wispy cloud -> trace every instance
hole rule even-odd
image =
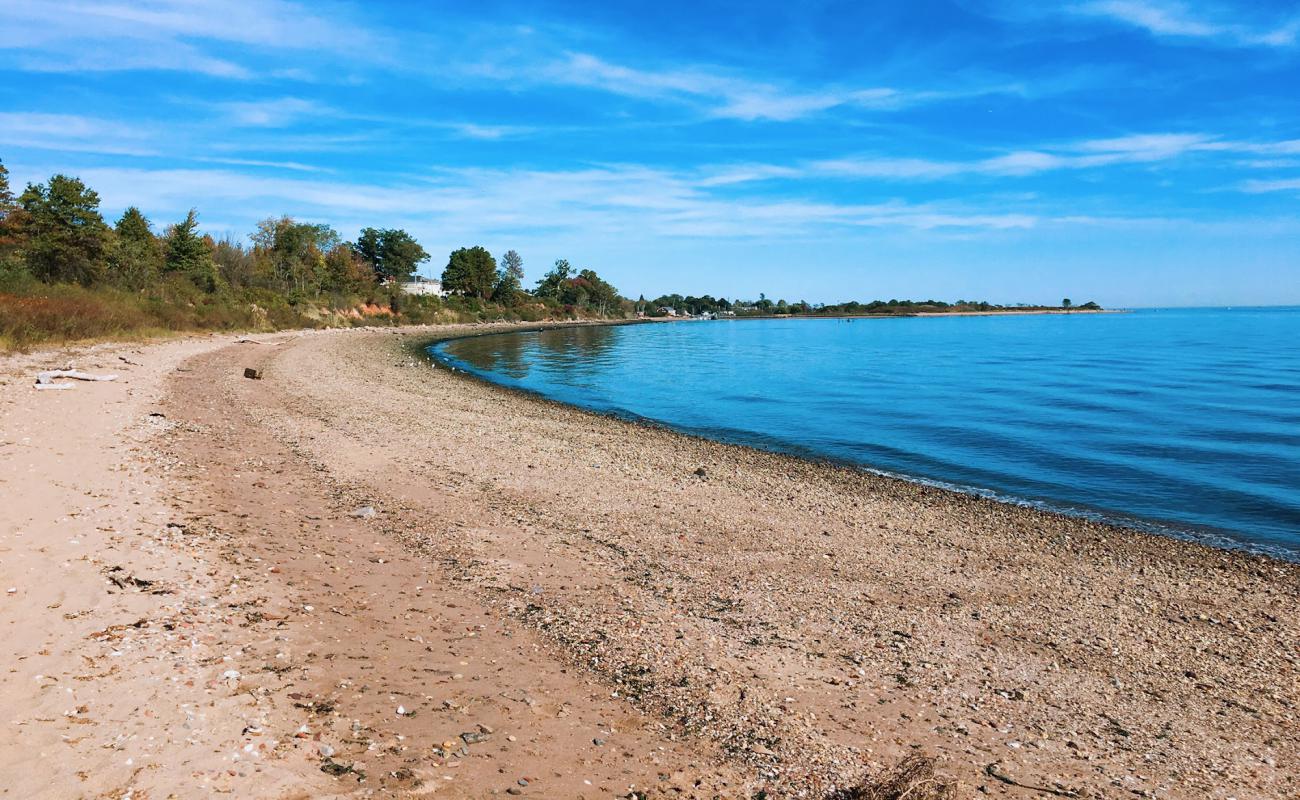
[[[959,97],[1018,91],[1018,87],[999,85],[959,91],[907,91],[885,86],[867,87],[824,86],[811,89],[784,86],[704,67],[679,68],[659,70],[632,67],[612,62],[588,53],[569,53],[532,73],[531,80],[595,89],[622,96],[673,101],[697,107],[707,116],[746,121],[791,121],[837,108],[888,110]]]
[[[1038,223],[1034,215],[954,203],[838,203],[802,197],[720,196],[698,185],[695,174],[628,166],[610,166],[573,170],[442,170],[420,181],[386,184],[257,174],[221,169],[150,169],[94,168],[81,171],[82,178],[102,193],[107,208],[136,204],[161,218],[184,213],[197,197],[218,208],[240,208],[248,228],[256,218],[287,213],[309,219],[372,224],[377,217],[423,236],[471,239],[504,234],[568,234],[636,240],[703,237],[766,239],[811,236],[831,230],[875,229],[969,232],[1027,229]]]
[[[358,25],[346,25],[313,12],[312,7],[282,0],[137,0],[133,2],[81,2],[77,0],[9,0],[4,6],[4,25],[0,27],[0,51],[13,51],[23,68],[35,71],[66,72],[139,70],[144,69],[193,72],[221,78],[247,79],[258,75],[255,70],[225,53],[217,55],[207,49],[213,43],[286,51],[364,52],[373,49],[374,35]]]
[[[221,103],[217,106],[231,123],[242,126],[275,128],[288,126],[306,117],[332,115],[333,111],[316,102],[296,97],[284,97],[256,101]]]
[[[1243,182],[1240,187],[1242,191],[1253,194],[1279,192],[1300,191],[1300,178],[1288,178],[1284,179],[1262,180],[1251,180]]]
[[[139,127],[100,118],[80,115],[22,112],[0,112],[0,143],[8,146],[47,150],[138,156],[153,155],[152,134]]]
[[[1268,142],[1234,141],[1203,133],[1157,133],[1085,140],[1071,143],[1046,145],[1037,149],[1017,150],[994,156],[970,160],[939,160],[913,157],[861,156],[806,161],[795,165],[775,165],[753,164],[725,168],[702,179],[707,185],[726,185],[757,181],[825,177],[911,181],[932,181],[968,176],[1021,177],[1054,171],[1094,169],[1112,166],[1168,162],[1196,153],[1261,154],[1288,154],[1300,152],[1300,140]]]
[[[1069,7],[1072,12],[1082,15],[1103,18],[1125,25],[1142,29],[1155,36],[1204,40],[1239,46],[1272,47],[1289,47],[1297,44],[1297,35],[1300,31],[1300,17],[1293,16],[1284,22],[1271,25],[1261,25],[1230,18],[1225,12],[1213,13],[1204,4],[1194,7],[1172,0],[1091,0]]]

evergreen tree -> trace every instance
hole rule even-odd
[[[167,234],[164,268],[167,272],[184,274],[200,288],[210,292],[217,288],[217,274],[208,243],[197,232],[197,211],[191,208],[185,220],[170,227]]]
[[[17,261],[15,253],[18,247],[21,209],[10,187],[8,169],[0,161],[0,274]]]
[[[161,244],[152,231],[149,222],[137,208],[133,206],[126,210],[115,226],[116,235],[114,245],[109,260],[111,281],[125,288],[139,290],[151,285],[163,266],[163,252]]]
[[[28,268],[37,277],[47,282],[65,281],[91,285],[102,276],[111,233],[98,210],[99,196],[78,179],[56,174],[45,184],[29,185],[18,200],[24,216],[23,251]]]
[[[15,199],[10,187],[9,176],[8,170],[4,165],[0,160],[0,216],[11,210],[15,205]]]
[[[451,253],[442,277],[443,289],[483,299],[490,298],[497,282],[497,269],[495,260],[487,250],[479,245],[468,248],[461,248]]]
[[[509,306],[514,306],[519,300],[519,296],[522,290],[523,266],[522,257],[513,249],[506,252],[503,256],[495,287],[492,292],[492,296],[496,302]]]

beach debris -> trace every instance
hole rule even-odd
[[[349,774],[356,774],[358,781],[364,781],[366,776],[364,772],[355,768],[355,764],[343,764],[335,761],[329,756],[322,758],[321,771],[333,776],[338,777]]]
[[[490,734],[479,732],[464,732],[459,735],[466,745],[476,744],[488,741],[490,738]]]
[[[70,383],[55,383],[55,379],[69,379],[93,382],[114,381],[119,377],[115,374],[99,375],[83,372],[73,369],[63,369],[61,370],[48,370],[39,372],[36,377],[35,388],[43,390],[63,390],[73,388],[74,384]]]
[[[1066,788],[1055,788],[1028,784],[1017,781],[999,769],[1000,762],[994,762],[986,765],[984,772],[990,777],[1007,785],[1067,798],[1077,798],[1081,795],[1073,790]]]
[[[174,590],[158,585],[157,581],[139,578],[127,571],[123,566],[113,566],[102,570],[109,582],[122,590],[134,590],[156,595],[171,594]]]
[[[698,477],[702,478],[706,478],[708,473],[706,467],[700,465],[694,472],[693,474]]]
[[[262,370],[250,367],[246,367],[243,372],[243,376],[248,379],[260,380],[263,376]]]
[[[891,770],[869,782],[840,791],[835,797],[847,800],[924,800],[955,800],[957,796],[956,784],[936,777],[933,759],[920,754],[912,754],[901,761]]]
[[[396,710],[397,715],[405,717],[411,717],[415,716],[416,712],[415,710],[407,710],[403,705],[399,705]]]
[[[369,519],[377,516],[378,511],[372,506],[362,506],[349,513],[351,517],[363,519]]]

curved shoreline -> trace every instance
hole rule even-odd
[[[457,375],[466,377],[498,390],[507,392],[538,402],[546,403],[643,428],[664,431],[692,439],[790,458],[803,463],[848,471],[982,500],[1013,508],[1107,526],[1119,532],[1155,537],[1225,552],[1293,564],[1300,563],[1300,550],[1264,545],[1233,536],[1232,531],[1183,527],[1099,509],[1062,508],[1056,501],[1024,498],[977,486],[964,486],[939,479],[894,472],[862,463],[798,449],[795,445],[776,443],[769,447],[754,443],[734,440],[652,418],[614,411],[603,411],[551,398],[538,390],[506,384],[493,379],[489,372],[469,369],[435,351],[435,347],[461,340],[490,336],[526,334],[577,327],[596,327],[650,324],[649,320],[593,321],[529,324],[519,327],[504,326],[482,331],[436,334],[423,338],[414,347],[420,356]],[[1079,313],[1128,313],[1120,311],[1102,310]],[[889,319],[896,315],[882,315],[867,318]]]
[[[422,339],[505,330],[505,326],[448,329],[373,329],[197,339],[147,347],[116,346],[78,355],[78,367],[121,370],[122,380],[51,395],[30,390],[30,372],[53,354],[13,360],[0,411],[14,423],[3,479],[14,493],[3,563],[14,596],[0,606],[14,654],[0,684],[18,734],[0,745],[0,759],[28,793],[192,793],[196,782],[241,796],[412,794],[438,786],[439,796],[471,798],[521,787],[528,796],[754,797],[757,793],[827,799],[875,781],[900,760],[922,752],[959,796],[1022,797],[990,772],[1080,796],[1217,800],[1292,796],[1300,786],[1300,744],[1291,735],[1300,704],[1300,602],[1300,566],[1155,536],[611,418],[429,366],[414,348]],[[88,768],[84,775],[30,769],[34,752],[59,752]]]

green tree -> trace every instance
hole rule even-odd
[[[24,271],[17,253],[20,241],[22,210],[11,190],[8,169],[0,161],[0,276]]]
[[[562,258],[556,260],[553,268],[544,275],[538,282],[535,292],[536,296],[559,300],[563,284],[568,281],[572,272],[572,268],[567,260]]]
[[[452,252],[442,276],[443,289],[482,299],[489,299],[497,282],[497,268],[495,260],[487,250],[479,245],[468,248],[461,248]]]
[[[140,290],[150,286],[162,270],[163,262],[163,251],[161,243],[153,233],[149,222],[137,207],[132,206],[126,210],[115,226],[116,235],[109,261],[111,281],[127,289]]]
[[[318,293],[327,281],[325,254],[341,245],[341,237],[327,225],[298,222],[286,215],[278,219],[269,218],[258,223],[258,230],[250,237],[254,243],[254,257],[262,262],[264,271],[269,271],[278,285],[294,292],[299,296]]]
[[[23,254],[28,267],[35,276],[47,282],[63,281],[91,285],[103,275],[111,233],[98,210],[99,198],[96,192],[87,188],[81,180],[60,174],[52,177],[47,184],[29,185],[18,200],[23,213]]]
[[[1072,301],[1068,298],[1064,298],[1061,303],[1062,308],[1069,310],[1072,306]]]
[[[382,246],[381,231],[372,227],[368,227],[361,230],[356,243],[352,245],[354,251],[360,259],[372,269],[377,279],[381,281],[385,279],[382,267]]]
[[[229,286],[246,287],[256,284],[258,278],[257,265],[254,255],[232,236],[228,234],[215,242],[212,251],[212,258],[221,279]]]
[[[10,237],[16,240],[16,231],[12,227],[16,221],[16,216],[20,209],[16,199],[11,190],[8,170],[0,160],[0,248],[13,245],[15,241],[11,241]]]
[[[164,272],[183,274],[204,291],[212,292],[217,288],[218,280],[216,268],[212,258],[212,253],[207,241],[197,233],[198,218],[197,209],[191,209],[184,220],[169,227],[165,239]]]
[[[519,301],[519,296],[522,290],[522,279],[524,275],[522,257],[513,249],[508,251],[503,255],[497,280],[492,296],[496,301],[504,305],[513,306]]]
[[[379,282],[409,280],[420,264],[429,259],[429,255],[409,233],[400,229],[379,229],[368,227],[361,231],[357,241],[352,247],[356,253],[373,271]]]

